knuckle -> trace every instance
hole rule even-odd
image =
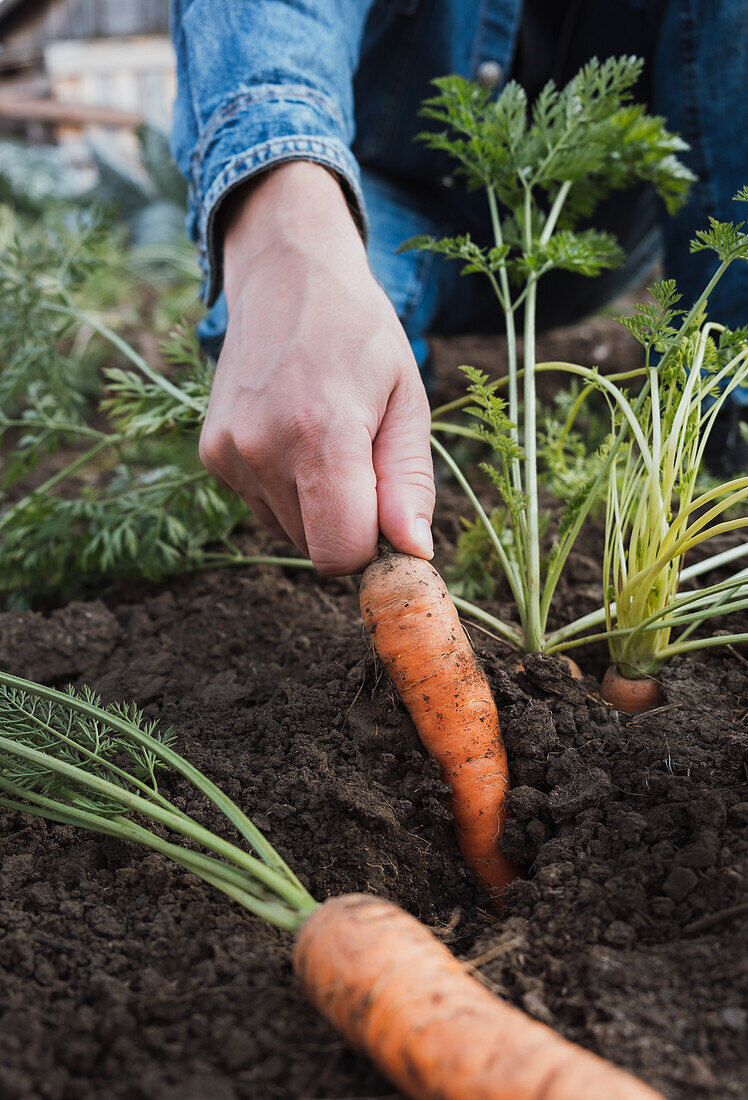
[[[345,575],[349,572],[343,563],[326,555],[318,555],[310,552],[310,558],[316,570],[322,574],[328,576],[341,576]]]
[[[435,504],[436,494],[433,476],[430,472],[415,472],[409,476],[409,482],[416,494],[427,508],[432,512]]]
[[[379,363],[389,364],[397,376],[401,374],[404,365],[412,355],[407,339],[399,326],[395,328],[388,326],[385,330],[378,333],[376,343],[376,357]]]
[[[260,473],[271,465],[274,448],[272,437],[272,433],[267,433],[259,432],[245,432],[235,438],[234,443],[236,450],[245,466],[255,472]]]
[[[209,470],[220,470],[225,463],[230,447],[230,440],[226,433],[213,431],[205,427],[201,433],[198,445],[198,452],[201,463]]]
[[[420,383],[409,387],[405,391],[403,404],[405,413],[411,421],[415,429],[423,433],[430,434],[431,428],[431,412],[427,396],[423,387]]]

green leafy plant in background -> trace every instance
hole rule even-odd
[[[675,348],[661,346],[659,365],[649,358],[642,369],[610,375],[571,362],[537,363],[535,348],[537,300],[540,281],[550,270],[563,270],[590,277],[621,262],[621,250],[610,234],[579,226],[611,192],[641,182],[651,183],[671,213],[684,201],[693,177],[677,157],[685,143],[667,131],[663,122],[629,100],[642,66],[637,58],[591,60],[563,90],[549,82],[530,110],[523,89],[511,82],[495,102],[487,91],[457,76],[436,81],[438,94],[425,102],[423,114],[445,128],[420,135],[429,147],[452,156],[470,188],[485,190],[494,241],[483,248],[466,236],[412,239],[402,247],[426,249],[462,263],[463,274],[480,273],[489,280],[504,318],[507,342],[507,376],[494,381],[467,367],[468,395],[434,411],[432,444],[469,497],[497,563],[510,587],[520,624],[492,615],[457,594],[456,603],[520,649],[560,652],[590,639],[630,628],[609,598],[605,609],[554,632],[547,628],[551,603],[564,567],[585,519],[607,493],[611,555],[614,529],[627,528],[627,512],[611,523],[617,485],[626,467],[630,482],[639,468],[631,453],[652,433],[661,432],[661,421],[650,412],[662,400],[676,404]],[[508,524],[503,534],[483,509],[471,485],[439,437],[446,434],[468,435],[486,442],[493,458],[482,466],[498,493]],[[694,245],[715,250],[721,262],[716,274],[677,330],[681,344],[698,337],[708,296],[730,262],[744,257],[741,228],[714,224]],[[539,422],[535,379],[541,371],[563,371],[579,384],[565,423]],[[591,394],[602,395],[610,412],[610,431],[591,456],[585,455],[572,426]],[[544,562],[539,486],[541,477],[567,501],[553,543]],[[740,334],[723,335],[722,343],[736,351],[719,380],[741,375]],[[448,420],[448,415],[468,406],[474,422],[468,425]],[[713,377],[692,398],[700,402],[715,382]],[[703,563],[679,577],[695,576],[709,567]],[[518,317],[524,326],[521,356],[518,345]],[[624,499],[639,504],[640,494],[631,489]],[[607,631],[594,631],[607,618]],[[666,495],[674,490],[672,484],[660,488]],[[694,410],[685,419],[693,428]],[[659,377],[655,398],[649,393]],[[640,388],[629,394],[629,381]],[[725,498],[737,502],[732,489]],[[477,541],[472,524],[468,536]]]
[[[159,367],[152,365],[114,325],[124,326],[115,301],[135,288],[158,295],[168,260],[161,256],[154,284],[147,281],[144,267],[132,268],[129,257],[103,224],[86,216],[71,225],[70,217],[30,228],[21,247],[18,231],[8,233],[0,254],[0,437],[4,449],[0,497],[0,587],[9,606],[22,606],[39,599],[67,599],[115,577],[145,577],[152,580],[180,571],[246,560],[229,536],[247,509],[199,466],[196,443],[207,405],[212,375],[194,337],[179,329],[162,342]],[[34,485],[34,467],[58,450],[65,459],[40,483]],[[184,282],[185,272],[178,268],[175,279]]]
[[[529,112],[525,90],[511,81],[495,102],[488,91],[458,76],[436,80],[438,94],[425,102],[423,114],[446,128],[420,136],[427,145],[454,158],[469,187],[486,191],[494,242],[482,248],[467,236],[440,239],[414,238],[405,247],[428,249],[463,263],[463,273],[480,273],[489,279],[504,317],[507,340],[507,399],[500,398],[486,380],[470,376],[470,392],[483,425],[481,431],[498,459],[491,476],[509,512],[513,535],[512,553],[495,546],[517,607],[522,629],[507,626],[500,632],[526,650],[544,649],[548,610],[565,559],[599,488],[596,484],[576,506],[576,517],[565,522],[566,537],[559,542],[545,577],[541,576],[540,513],[538,494],[538,423],[535,378],[537,367],[535,349],[537,298],[540,280],[551,270],[567,270],[590,277],[622,262],[622,250],[610,234],[578,226],[611,191],[649,180],[672,211],[685,199],[692,177],[676,156],[685,144],[665,129],[664,122],[627,101],[643,65],[639,59],[626,57],[591,62],[561,91],[549,81]],[[520,366],[517,342],[517,316],[524,310],[522,362]],[[435,438],[433,447],[450,464],[442,444]],[[520,430],[520,383],[522,383],[523,422]],[[586,368],[576,367],[571,370],[584,378]],[[435,431],[446,430],[437,417]]]
[[[653,673],[671,656],[701,647],[748,640],[748,633],[714,635],[708,639],[690,637],[710,617],[748,608],[748,569],[742,568],[715,584],[692,591],[680,591],[681,584],[696,572],[683,567],[686,554],[703,544],[748,526],[744,502],[748,496],[748,475],[697,491],[697,477],[709,437],[721,409],[737,387],[748,384],[748,328],[734,331],[706,319],[702,305],[684,318],[674,281],[668,280],[651,288],[653,302],[637,306],[633,315],[620,320],[644,347],[647,397],[639,412],[629,445],[615,455],[608,486],[603,566],[605,582],[605,622],[611,657],[623,675],[636,679]],[[697,233],[691,249],[714,251],[720,260],[719,276],[733,260],[748,261],[748,236],[737,225],[712,221],[709,230]],[[729,567],[748,552],[745,540],[736,546],[701,562],[698,568]],[[577,632],[574,625],[558,632],[565,639]],[[600,620],[600,613],[586,617],[585,628]],[[613,408],[614,421],[620,423],[621,412]],[[747,201],[745,189],[736,198]]]

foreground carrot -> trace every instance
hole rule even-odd
[[[664,699],[660,684],[650,676],[637,679],[628,678],[622,674],[616,665],[611,664],[606,672],[601,685],[600,694],[603,699],[616,709],[627,714],[634,715],[661,705]]]
[[[255,825],[229,797],[172,748],[133,706],[103,705],[90,690],[66,693],[0,672],[0,806],[145,846],[195,874],[258,917],[296,935],[295,966],[310,1000],[353,1042],[363,1048],[396,1084],[416,1100],[658,1100],[657,1094],[501,1002],[479,985],[425,927],[391,903],[363,895],[347,895],[319,905]],[[161,769],[173,770],[200,792],[244,843],[240,846],[203,826],[159,791],[156,778]]]
[[[364,571],[360,591],[361,612],[376,649],[413,720],[422,743],[441,766],[443,779],[452,786],[452,810],[460,847],[469,866],[488,893],[495,899],[519,872],[498,849],[496,842],[503,832],[506,797],[509,786],[507,759],[500,731],[497,712],[488,681],[468,641],[443,579],[427,561],[406,555],[392,554],[377,559]]]
[[[465,968],[421,923],[390,903],[368,895],[347,895],[327,901],[308,917],[298,936],[293,965],[311,1002],[355,1045],[363,1049],[393,1082],[415,1100],[662,1100],[660,1094],[610,1064],[562,1039],[552,1030],[502,1002],[466,972]]]

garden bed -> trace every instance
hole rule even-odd
[[[348,891],[373,891],[396,901],[441,933],[453,951],[476,964],[488,986],[565,1035],[638,1074],[672,1099],[738,1100],[743,1094],[748,1023],[744,950],[748,915],[724,916],[748,896],[748,663],[739,652],[708,652],[676,661],[663,674],[665,707],[629,720],[600,704],[594,677],[573,683],[553,658],[529,657],[524,673],[507,672],[508,649],[471,630],[496,694],[514,782],[506,849],[530,868],[529,878],[509,888],[503,916],[496,919],[461,863],[447,808],[447,793],[363,635],[354,582],[270,569],[225,570],[117,592],[50,612],[0,615],[0,666],[51,684],[90,682],[106,699],[134,698],[163,725],[178,728],[178,747],[247,810],[317,898]],[[0,1094],[9,1100],[108,1097],[149,1100],[394,1097],[392,1087],[348,1048],[302,999],[290,968],[290,941],[154,854],[19,815],[0,813],[0,982]],[[576,549],[561,600],[581,615],[599,601],[599,553],[594,530]],[[441,492],[436,546],[448,551],[458,528],[461,501],[446,483]],[[489,343],[441,344],[442,366],[460,359],[490,367]],[[588,332],[592,361],[615,328],[598,320]],[[601,647],[580,657],[585,672],[600,675],[605,654]],[[165,783],[179,796],[180,782],[170,776]]]

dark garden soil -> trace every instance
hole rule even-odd
[[[142,586],[52,611],[0,615],[0,667],[53,684],[90,682],[106,699],[135,698],[149,715],[177,728],[179,748],[251,814],[317,898],[346,891],[375,891],[398,902],[435,929],[490,987],[566,1036],[637,1073],[672,1100],[745,1098],[748,1044],[748,660],[735,650],[683,658],[663,673],[665,707],[631,720],[608,710],[595,695],[604,652],[582,653],[586,681],[573,683],[553,658],[528,657],[524,673],[508,673],[505,648],[469,628],[494,685],[514,780],[505,848],[528,867],[528,878],[510,887],[502,917],[494,916],[464,870],[453,838],[446,790],[362,634],[354,581],[266,569],[197,575],[154,588]],[[395,1097],[393,1089],[304,1003],[290,969],[291,941],[155,854],[15,814],[0,814],[0,1094],[3,1100],[117,1098],[132,1100],[248,1100]],[[563,602],[586,612],[594,600],[596,542],[592,538],[575,557]],[[438,546],[451,543],[462,506],[446,484],[441,495]],[[217,819],[172,776],[163,785],[187,809],[215,826]]]

